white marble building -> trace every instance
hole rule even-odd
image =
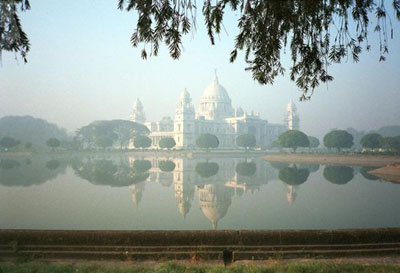
[[[196,148],[195,141],[200,134],[207,133],[213,134],[217,136],[220,143],[219,148],[226,149],[236,148],[236,137],[242,134],[252,133],[256,138],[257,146],[261,148],[266,148],[270,144],[282,133],[288,129],[298,129],[299,125],[299,118],[294,103],[290,102],[287,107],[287,114],[285,118],[285,124],[274,124],[270,123],[265,119],[261,119],[260,115],[253,112],[247,113],[241,107],[233,108],[232,103],[227,91],[219,82],[216,74],[209,87],[206,87],[201,98],[196,112],[190,95],[188,91],[184,89],[180,96],[178,103],[176,107],[174,119],[165,116],[161,121],[153,122],[145,122],[145,115],[142,103],[138,100],[134,103],[131,115],[131,120],[137,122],[145,124],[151,132],[149,136],[152,140],[153,147],[158,147],[159,140],[166,137],[174,137],[177,149],[186,148]]]

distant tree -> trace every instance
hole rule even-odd
[[[166,172],[171,172],[175,169],[176,165],[175,163],[169,160],[165,160],[167,161],[160,161],[158,165],[161,171]]]
[[[244,135],[240,135],[236,138],[236,142],[237,146],[245,148],[246,150],[250,148],[254,148],[256,145],[256,139],[254,135],[252,134],[242,134]]]
[[[150,138],[146,136],[139,135],[134,138],[133,144],[135,148],[142,148],[142,149],[150,147],[152,142]]]
[[[25,149],[30,149],[32,146],[32,142],[26,142],[25,145]]]
[[[219,170],[219,166],[218,163],[212,162],[200,162],[196,164],[195,169],[197,173],[200,177],[205,178],[207,178],[213,176],[217,174]]]
[[[88,147],[91,147],[97,143],[102,143],[106,139],[112,139],[113,143],[115,142],[119,143],[121,151],[125,147],[127,147],[131,139],[137,136],[142,135],[147,135],[149,132],[148,128],[141,124],[135,122],[124,120],[103,120],[99,121],[95,121],[85,126],[78,129],[76,137],[80,140],[81,144],[79,145],[87,144]],[[99,137],[102,140],[98,140]]]
[[[54,149],[60,146],[61,142],[56,138],[50,138],[46,141],[46,145],[52,148],[53,152],[54,150]]]
[[[301,184],[307,181],[309,174],[309,170],[305,169],[300,169],[295,165],[292,167],[288,167],[284,168],[279,171],[279,179],[289,185],[296,186]]]
[[[353,136],[353,144],[354,142],[353,148],[358,149],[356,150],[361,150],[362,148],[362,144],[361,146],[360,141],[365,134],[365,132],[364,131],[360,131],[355,129],[351,127],[350,127],[345,130]]]
[[[320,142],[318,138],[312,136],[308,136],[309,143],[310,143],[309,147],[312,148],[316,148],[320,146]]]
[[[169,137],[165,137],[167,138],[162,138],[159,142],[159,147],[161,148],[165,148],[170,149],[174,147],[175,147],[176,143],[174,139],[175,138]]]
[[[400,136],[400,125],[392,125],[394,126],[389,126],[381,127],[378,131],[379,134],[384,137],[393,137]]]
[[[307,135],[306,136],[303,132],[296,130],[288,130],[280,135],[279,138],[279,142],[282,147],[288,148],[292,148],[295,153],[298,147],[309,147],[310,144]]]
[[[239,162],[236,166],[236,173],[243,176],[253,176],[256,172],[256,164],[253,162]]]
[[[218,138],[214,135],[206,133],[207,134],[201,134],[196,140],[196,145],[200,148],[206,149],[207,151],[208,152],[210,148],[216,148],[219,146],[219,142]]]
[[[382,142],[383,138],[382,136],[376,133],[371,133],[373,134],[368,134],[361,138],[360,143],[364,149],[365,148],[374,149],[379,148],[382,146]]]
[[[347,183],[352,180],[354,176],[354,172],[353,168],[345,166],[326,166],[323,171],[323,175],[325,179],[334,184],[342,185]]]
[[[398,137],[385,137],[382,141],[383,147],[392,151],[396,153],[400,153],[400,136],[396,136]]]
[[[6,149],[9,149],[14,147],[20,144],[20,141],[13,139],[15,138],[9,137],[3,137],[0,141],[0,146]]]
[[[335,130],[328,133],[324,136],[323,141],[324,145],[329,148],[335,148],[339,151],[344,148],[351,148],[353,145],[353,137],[351,134],[346,131],[342,130]]]

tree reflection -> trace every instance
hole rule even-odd
[[[346,166],[326,166],[324,169],[323,175],[325,179],[334,184],[342,185],[346,184],[353,179],[354,175],[354,171],[353,168]]]
[[[11,159],[4,159],[0,160],[0,184],[7,186],[24,186],[24,187],[41,184],[56,177],[60,173],[64,171],[66,167],[66,164],[61,164],[59,161],[57,168],[52,168],[54,169],[48,167],[48,158],[44,157],[35,157],[31,159],[25,159],[20,161]]]
[[[111,160],[97,160],[93,161],[89,160],[88,162],[82,163],[77,166],[74,166],[75,173],[80,177],[94,184],[99,185],[108,185],[114,187],[122,187],[129,186],[141,182],[145,180],[149,177],[149,173],[147,172],[151,167],[150,161],[144,160],[138,160],[139,162],[134,161],[132,169],[128,164],[121,163],[117,165]]]
[[[57,169],[60,165],[60,162],[58,160],[52,159],[54,160],[50,160],[46,162],[46,166],[49,170],[53,170]]]
[[[292,186],[296,186],[301,184],[307,181],[310,172],[307,169],[303,169],[299,168],[295,165],[292,167],[288,167],[284,168],[279,171],[279,179],[285,183]]]
[[[256,172],[256,164],[253,162],[241,162],[236,165],[236,170],[237,174],[244,176],[253,176]]]
[[[376,176],[369,173],[367,172],[374,170],[378,168],[379,167],[362,167],[360,170],[361,175],[366,179],[369,180],[371,180],[375,181],[380,179],[380,178]]]
[[[195,169],[198,175],[203,178],[208,178],[217,174],[219,170],[219,166],[218,163],[212,162],[199,162],[198,164],[197,162]]]
[[[133,163],[133,167],[132,167],[135,172],[147,172],[152,166],[151,162],[148,160],[135,160]]]
[[[167,161],[160,161],[158,164],[161,171],[166,172],[170,172],[174,171],[175,167],[176,167],[175,163],[169,160],[165,160]]]
[[[311,173],[317,172],[319,170],[320,166],[319,164],[299,164],[299,168],[303,169],[307,169]]]

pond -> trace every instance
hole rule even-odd
[[[202,157],[198,158],[174,157],[137,157],[124,154],[120,156],[91,156],[59,157],[33,156],[21,159],[0,159],[0,229],[128,230],[197,230],[220,229],[322,229],[400,227],[400,185],[388,182],[367,173],[369,167],[333,166],[272,163],[256,158]]]

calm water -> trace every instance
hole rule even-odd
[[[367,168],[310,165],[276,164],[253,158],[135,158],[131,156],[54,158],[36,156],[24,159],[1,159],[0,164],[0,229],[118,229],[122,230],[189,229],[313,229],[350,228],[400,227],[400,186],[367,174]]]

